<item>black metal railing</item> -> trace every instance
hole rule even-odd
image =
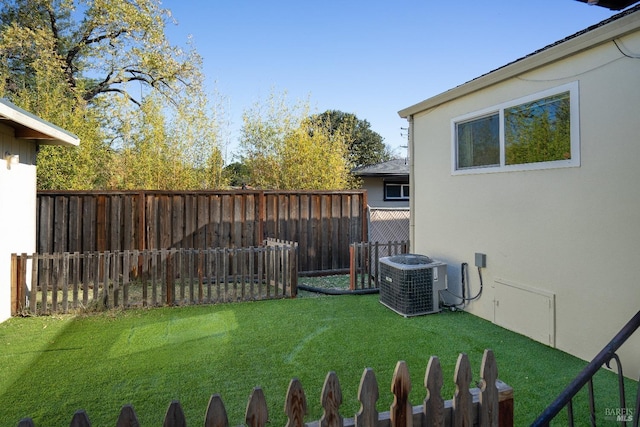
[[[542,413],[531,425],[536,427],[541,426],[547,426],[565,406],[568,412],[568,425],[574,426],[574,418],[572,402],[573,397],[588,383],[588,390],[591,426],[595,426],[595,403],[593,385],[593,377],[600,368],[605,365],[610,368],[610,364],[613,359],[616,363],[621,413],[618,415],[618,420],[624,427],[629,420],[634,427],[638,427],[638,411],[640,407],[640,383],[638,389],[634,410],[626,405],[624,382],[624,377],[620,360],[616,353],[621,346],[640,326],[640,310],[635,315],[580,373]]]

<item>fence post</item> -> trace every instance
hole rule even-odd
[[[53,268],[53,279],[51,280],[52,288],[51,296],[52,300],[51,306],[52,312],[57,312],[58,308],[58,293],[60,282],[60,273],[61,253],[56,253],[52,254]]]
[[[164,287],[165,289],[166,304],[170,306],[174,304],[175,283],[174,278],[174,258],[175,250],[172,249],[168,251],[166,259],[166,275],[164,275],[165,285]]]
[[[61,276],[62,280],[62,309],[64,313],[68,313],[68,291],[70,274],[69,267],[70,266],[69,257],[70,256],[69,252],[63,252],[62,272]]]
[[[373,274],[374,278],[375,287],[379,287],[380,284],[379,279],[379,242],[375,242],[375,257],[373,261],[373,267],[370,266],[369,273],[370,278],[369,280],[369,284],[371,284],[371,277]]]
[[[29,297],[29,311],[34,314],[37,314],[37,291],[38,287],[39,267],[38,269],[39,261],[39,257],[37,254],[33,254],[32,259],[32,270],[31,285]]]
[[[19,281],[18,277],[19,263],[17,255],[18,254],[12,253],[11,256],[10,273],[11,271],[10,282],[11,305],[10,314],[13,316],[17,314],[20,301]]]
[[[350,290],[355,290],[356,276],[356,269],[355,250],[356,244],[355,242],[350,244],[349,248],[350,260],[349,268],[350,272]]]
[[[199,303],[203,303],[205,301],[204,296],[204,283],[205,265],[204,267],[205,253],[206,249],[202,248],[197,250],[198,259],[197,260],[197,265],[198,287],[198,299]]]
[[[73,291],[73,308],[76,309],[78,308],[79,298],[80,275],[81,267],[80,268],[81,263],[81,254],[77,251],[73,253],[72,261],[72,270],[73,274],[71,279],[72,283]]]
[[[297,296],[298,274],[298,242],[291,242],[290,251],[290,258],[291,280],[291,297],[295,298]]]
[[[514,427],[514,406],[513,391],[511,388],[508,392],[508,398],[499,401],[498,407],[499,417],[499,427]]]
[[[358,272],[360,285],[359,289],[364,289],[364,272],[368,270],[367,267],[369,255],[369,242],[364,242],[358,245],[358,259],[360,260],[360,264],[361,268],[358,269]]]

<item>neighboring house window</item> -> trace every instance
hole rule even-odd
[[[452,148],[452,170],[453,174],[517,170],[526,170],[576,166],[580,165],[578,128],[578,86],[576,82],[484,110],[459,117],[452,120],[453,143]]]
[[[396,183],[386,182],[384,188],[385,200],[409,200],[409,183]]]

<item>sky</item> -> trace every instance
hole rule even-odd
[[[208,90],[220,94],[226,113],[225,158],[228,163],[238,160],[238,145],[243,113],[257,103],[265,102],[272,93],[286,93],[291,105],[297,101],[308,101],[313,114],[331,109],[351,113],[370,124],[397,156],[406,156],[406,120],[399,117],[398,111],[457,86],[610,17],[618,12],[572,0],[403,0],[326,0],[322,1],[286,0],[162,0],[162,7],[170,10],[177,24],[167,26],[166,33],[171,44],[183,46],[190,36],[202,58]]]

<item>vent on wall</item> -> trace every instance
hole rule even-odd
[[[446,264],[433,260],[425,255],[407,254],[380,258],[380,302],[392,310],[406,317],[440,312],[439,303],[439,291],[447,288]]]

